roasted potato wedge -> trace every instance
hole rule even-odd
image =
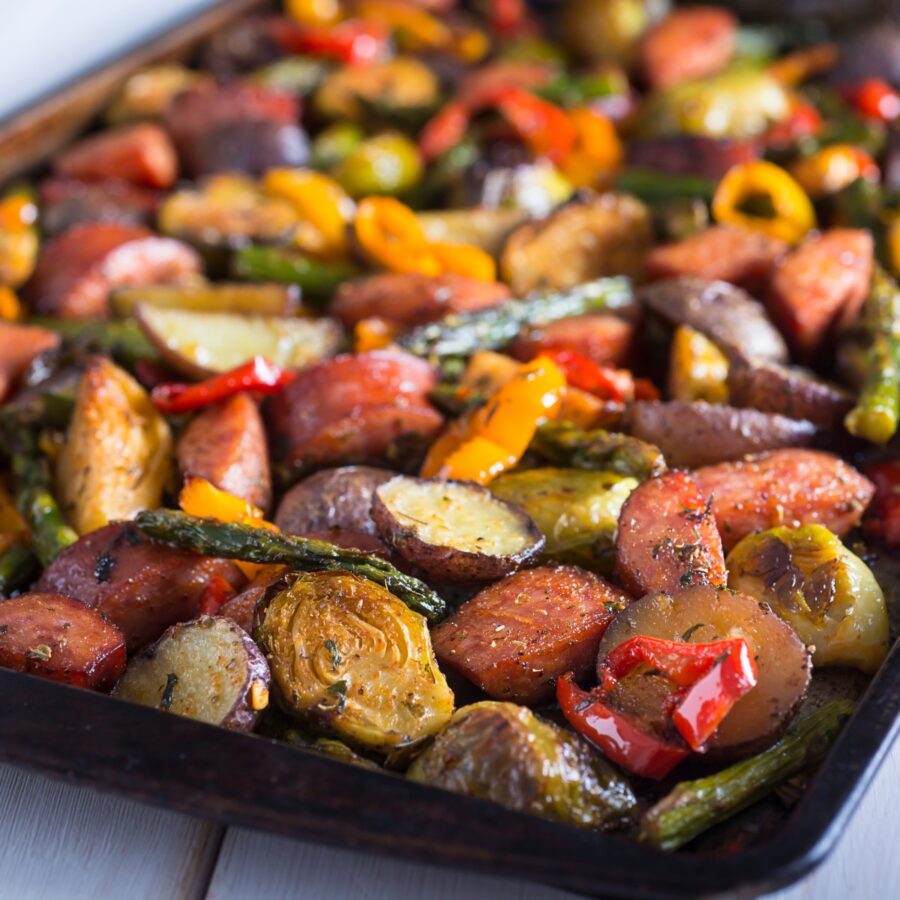
[[[643,276],[645,256],[652,246],[653,237],[649,211],[640,201],[629,195],[608,194],[588,195],[577,197],[562,206],[545,219],[524,224],[511,234],[505,243],[500,262],[501,273],[515,295],[520,295],[538,289],[564,289],[602,276],[627,275],[639,281]]]
[[[491,482],[490,489],[495,495],[520,507],[531,517],[546,539],[544,555],[549,558],[603,571],[611,568],[613,560],[612,550],[620,512],[628,496],[639,485],[636,479],[611,473],[548,467],[503,474]]]
[[[872,572],[860,558],[848,550],[834,534],[821,525],[807,525],[800,528],[775,528],[745,537],[728,555],[729,587],[765,603],[792,627],[803,642],[813,648],[813,662],[816,667],[829,665],[852,666],[868,673],[876,671],[886,656],[889,639],[889,625],[884,595]]]
[[[203,617],[197,620],[174,625],[152,646],[131,661],[113,693],[120,698],[211,724],[239,731],[251,731],[269,701],[270,671],[264,656],[246,632],[229,619],[222,617]]]
[[[301,368],[335,353],[341,341],[342,333],[340,326],[332,319],[300,319],[269,316],[245,316],[236,314],[196,312],[178,309],[168,309],[140,304],[135,311],[142,329],[167,363],[188,377],[202,378],[214,373],[228,371],[259,355],[284,368]]]
[[[375,536],[378,532],[371,513],[376,488],[395,477],[395,473],[390,470],[367,466],[348,466],[323,470],[302,480],[283,496],[274,521],[282,531],[301,535],[313,532],[337,529]]]
[[[484,250],[493,256],[498,258],[507,239],[514,230],[528,221],[529,215],[525,210],[509,209],[472,208],[466,209],[419,212],[417,218],[428,240],[438,242],[470,244]]]
[[[111,307],[116,314],[122,316],[132,316],[139,305],[144,306],[204,313],[228,313],[263,316],[288,316],[298,312],[300,296],[296,286],[290,285],[257,283],[253,284],[235,283],[206,283],[201,280],[193,284],[159,285],[125,288],[114,291],[111,297]]]
[[[95,357],[87,367],[81,381],[66,440],[58,459],[56,477],[59,500],[69,520],[80,534],[85,534],[116,520],[132,518],[139,511],[158,507],[172,472],[173,439],[167,422],[154,406],[144,388],[128,374],[105,357]]]
[[[631,435],[658,446],[669,464],[678,467],[698,467],[741,458],[752,453],[788,447],[810,446],[819,431],[814,424],[807,421],[790,419],[778,414],[703,402],[668,402],[640,401],[630,405],[625,414],[624,427]]]
[[[529,515],[520,508],[494,496],[487,488],[473,483],[422,479],[400,475],[377,487],[374,492],[372,517],[382,538],[400,555],[435,579],[464,582],[492,580],[510,574],[536,558],[544,547],[545,539]]]
[[[186,477],[200,477],[265,511],[270,507],[272,496],[272,486],[266,436],[263,421],[256,404],[247,393],[242,393],[204,409],[187,426],[178,440],[177,459],[180,472]]]
[[[609,828],[621,823],[635,808],[636,800],[627,781],[583,741],[556,725],[539,719],[527,708],[510,703],[486,701],[459,709],[430,747],[413,762],[407,776],[415,781],[499,803],[509,808],[547,817],[580,827]]]
[[[124,670],[126,657],[125,639],[121,631],[100,613],[67,596],[55,593],[28,593],[0,602],[0,666],[80,687],[103,691],[111,688]]]
[[[358,747],[385,753],[417,743],[441,729],[453,712],[454,698],[434,658],[426,621],[385,589],[361,577],[338,571],[306,574],[290,578],[286,586],[276,589],[258,606],[255,633],[271,667],[277,700],[286,711]]]
[[[710,741],[708,754],[717,757],[731,757],[747,755],[767,746],[778,737],[796,710],[809,685],[811,665],[807,649],[791,628],[756,598],[710,585],[696,585],[670,593],[654,593],[634,602],[615,618],[600,643],[597,666],[602,666],[609,652],[633,636],[642,635],[670,640],[703,643],[738,637],[745,639],[758,666],[758,682],[730,711]],[[641,675],[637,680],[650,683],[660,678],[655,675]],[[639,693],[646,695],[655,693],[644,683]],[[647,714],[659,716],[659,708],[654,706]]]

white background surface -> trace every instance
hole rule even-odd
[[[369,857],[217,826],[94,793],[0,766],[0,898],[12,900],[72,900],[213,898],[227,900],[252,897],[321,900],[364,897],[368,900],[456,900],[563,900],[565,895],[544,888]],[[211,5],[207,0],[0,0],[0,117],[202,7]],[[900,896],[900,858],[897,829],[900,800],[900,749],[896,747],[834,856],[811,879],[779,896],[779,900],[888,900]]]

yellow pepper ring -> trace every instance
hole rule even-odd
[[[413,211],[400,202],[391,197],[370,197],[360,201],[354,223],[355,235],[361,249],[372,261],[391,271],[398,272],[417,272],[425,275],[436,276],[441,274],[442,268],[439,260],[430,250],[420,224]]]
[[[797,182],[783,169],[769,161],[755,161],[737,165],[729,169],[718,185],[713,199],[712,210],[717,222],[759,232],[790,243],[798,243],[816,224],[816,216],[810,199]],[[743,211],[740,207],[749,200],[761,196],[768,197],[776,214],[771,217],[755,215]]]
[[[496,280],[496,264],[493,258],[485,251],[475,246],[450,243],[429,243],[428,248],[438,261],[443,273],[449,273],[489,282]]]

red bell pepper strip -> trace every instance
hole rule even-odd
[[[876,119],[887,123],[891,122],[900,116],[900,96],[888,82],[877,78],[870,78],[848,89],[846,95],[850,102],[861,115],[867,118]]]
[[[671,772],[690,753],[686,746],[668,742],[642,729],[628,717],[610,708],[604,703],[602,691],[585,692],[574,683],[570,673],[557,680],[557,699],[562,712],[569,724],[619,766],[639,776],[659,780]]]
[[[865,534],[882,538],[889,548],[900,547],[900,459],[871,465],[864,469],[865,474],[872,480],[876,487],[876,492],[870,507],[870,514],[866,519],[863,526]]]
[[[489,0],[488,20],[491,32],[501,38],[506,39],[533,34],[537,31],[537,25],[535,21],[529,14],[527,4],[522,0]]]
[[[381,22],[349,19],[332,26],[317,28],[303,26],[284,20],[278,22],[275,31],[276,42],[288,53],[312,55],[355,66],[368,65],[388,56],[390,48],[389,31]]]
[[[673,695],[673,723],[692,749],[699,752],[738,700],[756,685],[758,678],[757,668],[745,640],[737,639],[696,644],[637,635],[614,648],[606,658],[604,670],[612,680],[622,678],[638,665],[645,664],[656,669],[679,688]]]
[[[806,101],[794,101],[787,117],[769,127],[762,136],[762,143],[768,147],[781,147],[791,145],[804,138],[818,134],[823,124],[822,118],[816,107]]]
[[[549,357],[564,372],[568,384],[606,400],[620,401],[631,400],[634,396],[635,384],[629,372],[597,364],[592,359],[575,351],[563,350],[543,351],[538,355]]]
[[[634,400],[660,400],[662,396],[660,391],[650,379],[644,378],[639,378],[634,380]]]
[[[245,391],[251,391],[268,394],[276,393],[293,380],[295,374],[269,362],[261,357],[254,357],[251,361],[228,372],[217,375],[197,384],[170,383],[157,386],[151,391],[151,399],[160,411],[169,414],[196,410]]]
[[[431,161],[439,157],[460,143],[465,137],[471,117],[468,106],[459,101],[453,101],[444,106],[437,114],[428,121],[421,131],[418,143],[419,150],[426,161]]]
[[[206,583],[201,594],[199,605],[199,615],[216,616],[222,605],[236,595],[237,591],[227,580],[220,575],[214,574]]]

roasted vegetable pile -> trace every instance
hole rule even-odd
[[[0,195],[0,665],[230,729],[249,731],[582,828],[616,830],[673,851],[753,804],[788,805],[833,743],[865,683],[887,656],[898,592],[881,563],[900,550],[900,35],[893,55],[866,54],[864,37],[741,23],[726,9],[636,0],[576,0],[548,23],[517,1],[286,0],[283,11],[238,22],[214,38],[190,67],[170,63],[136,72],[122,84],[99,126]]]

